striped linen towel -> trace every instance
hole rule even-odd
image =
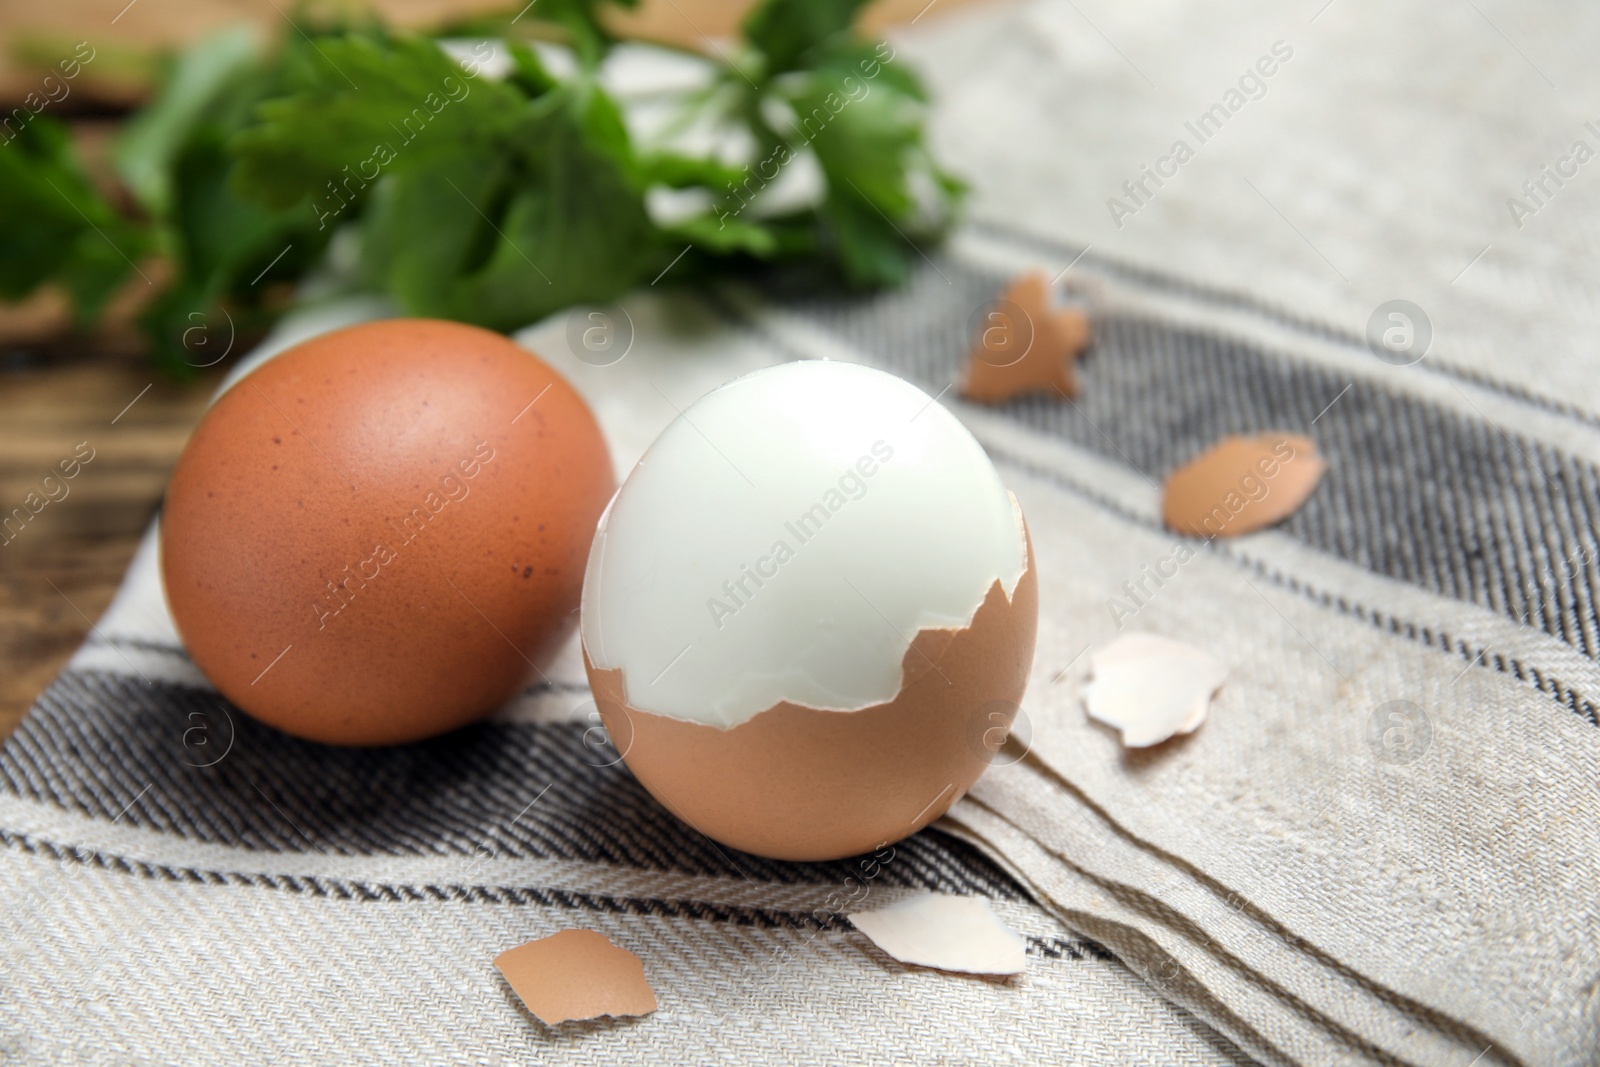
[[[1137,1061],[1153,1048],[1184,1063],[1245,1063],[1242,1052],[1211,1027],[1143,982],[1100,943],[1075,931],[979,849],[932,829],[865,858],[822,864],[781,863],[727,850],[682,824],[640,789],[600,732],[575,645],[533,687],[487,722],[417,746],[350,751],[301,742],[254,723],[212,691],[183,651],[162,598],[152,529],[110,610],[0,753],[0,898],[12,933],[3,946],[0,1047],[10,1062],[838,1063],[841,1058],[925,1062]],[[790,348],[753,330],[733,301],[647,295],[623,305],[638,333],[626,360],[591,368],[570,355],[561,321],[523,336],[589,396],[624,470],[674,414],[655,386],[682,404],[741,371],[791,358]],[[642,957],[662,1007],[647,1019],[546,1028],[527,1014],[490,962],[503,949],[572,925],[599,930]],[[891,962],[851,928],[843,913],[926,889],[983,896],[1028,940],[1029,974],[1009,983],[943,975]],[[238,373],[302,336],[374,315],[371,303],[341,302],[295,316]]]
[[[424,745],[355,752],[299,743],[256,725],[219,700],[184,655],[161,600],[152,537],[91,637],[0,753],[0,901],[11,931],[0,952],[0,1056],[20,1062],[333,1062],[1600,1063],[1599,630],[1600,384],[1583,359],[1600,323],[1595,186],[1547,187],[1535,217],[1507,218],[1506,199],[1584,129],[1577,112],[1597,73],[1581,49],[1600,12],[1539,10],[1498,35],[1499,10],[1220,1],[1205,8],[1103,11],[1068,2],[987,5],[920,26],[897,42],[934,83],[938,139],[975,179],[974,220],[901,291],[856,300],[783,285],[694,295],[650,290],[623,301],[636,341],[621,363],[592,367],[571,354],[564,318],[521,335],[589,397],[624,468],[681,407],[736,374],[791,358],[870,362],[940,394],[958,377],[974,316],[1018,271],[1041,266],[1096,305],[1096,340],[1072,402],[1037,396],[982,409],[942,396],[985,445],[1028,514],[1042,583],[1039,651],[1016,742],[947,818],[882,855],[829,864],[778,864],[723,849],[680,824],[645,795],[599,738],[576,649],[490,721]],[[1159,519],[1159,480],[1223,434],[1274,428],[1314,437],[1329,471],[1305,507],[1277,528],[1176,556]],[[1220,657],[1231,672],[1205,727],[1178,745],[1129,754],[1080,707],[1086,649],[1132,628],[1179,637]],[[642,956],[662,1009],[646,1019],[545,1029],[526,1014],[488,962],[503,948],[569,925],[596,928]],[[985,896],[1028,939],[1029,973],[1005,984],[902,967],[870,949],[841,912],[925,888]],[[1368,319],[1400,297],[1424,307],[1433,347],[1411,367],[1376,358],[1365,336]],[[254,356],[382,308],[345,301],[305,310]]]

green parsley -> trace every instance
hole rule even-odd
[[[0,297],[17,299],[46,282],[66,288],[82,321],[93,321],[110,293],[152,252],[170,259],[173,279],[144,315],[156,360],[180,372],[190,362],[182,341],[195,322],[223,313],[244,330],[264,329],[285,307],[285,287],[328,265],[334,235],[353,252],[356,285],[386,294],[407,314],[446,317],[509,331],[576,303],[603,303],[670,270],[672,282],[740,272],[759,262],[807,261],[858,287],[904,280],[923,243],[947,229],[963,190],[930,156],[923,137],[926,101],[920,82],[889,45],[856,38],[850,26],[863,0],[763,0],[747,18],[734,55],[693,58],[707,72],[702,86],[668,94],[668,134],[646,140],[631,133],[623,105],[603,87],[602,67],[618,46],[589,0],[543,0],[524,18],[478,19],[459,36],[499,40],[509,72],[481,70],[491,48],[462,59],[433,39],[366,26],[287,36],[269,52],[240,30],[223,33],[178,57],[158,94],[120,135],[114,164],[138,212],[120,211],[83,175],[61,127],[42,117],[0,150],[0,208],[10,222],[0,237]],[[802,157],[822,181],[807,200],[779,207],[772,189]],[[692,128],[713,131],[689,152],[669,134]],[[568,49],[560,76],[542,58],[552,41]],[[670,189],[677,212],[652,210],[652,198]]]

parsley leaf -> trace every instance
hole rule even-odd
[[[410,313],[456,318],[508,331],[578,302],[605,302],[648,277],[646,271],[661,259],[663,248],[647,214],[641,190],[629,178],[637,171],[615,105],[593,85],[579,82],[560,87],[531,104],[506,151],[488,159],[462,158],[443,160],[386,178],[365,228],[371,273]]]
[[[148,212],[159,215],[172,208],[172,167],[175,159],[195,130],[203,124],[237,126],[240,107],[254,101],[253,93],[239,94],[239,87],[261,71],[262,55],[253,30],[238,28],[217,33],[179,58],[157,98],[124,128],[117,139],[114,162],[123,181]],[[231,122],[218,113],[232,110]]]
[[[849,30],[856,14],[865,4],[865,0],[768,0],[753,9],[744,22],[743,31],[747,40],[764,54],[767,61],[766,72],[768,77],[797,69],[809,53]]]
[[[332,232],[319,232],[311,212],[267,206],[239,195],[229,184],[236,159],[230,143],[249,124],[258,101],[283,91],[288,72],[303,60],[310,46],[289,42],[281,59],[272,62],[247,32],[231,30],[220,32],[180,58],[162,94],[120,134],[113,158],[122,178],[150,215],[160,221],[155,234],[176,269],[176,281],[141,314],[156,362],[181,375],[209,362],[213,354],[196,348],[196,340],[227,323],[251,333],[266,327],[275,313],[274,284],[299,278],[315,266]]]
[[[71,295],[79,321],[88,322],[96,316],[113,290],[135,270],[133,262],[147,251],[148,243],[143,230],[123,219],[93,185],[73,157],[65,127],[46,116],[36,116],[0,148],[0,214],[7,222],[0,229],[0,298],[21,299],[46,282],[60,283]]]
[[[289,71],[288,94],[263,101],[256,109],[257,121],[232,143],[239,160],[233,186],[241,195],[278,209],[314,199],[327,215],[339,214],[346,197],[358,199],[383,170],[427,166],[441,159],[493,149],[520,120],[525,98],[512,86],[477,76],[426,38],[387,38],[351,34],[316,39]]]

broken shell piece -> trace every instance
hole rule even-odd
[[[1212,695],[1226,679],[1226,667],[1205,652],[1178,641],[1157,635],[1136,633],[1121,637],[1091,655],[1092,678],[1083,691],[1089,717],[1121,731],[1123,745],[1130,747],[1146,747],[1160,743],[1177,734],[1191,733],[1205,721]]]
[[[1163,518],[1167,526],[1180,534],[1209,538],[1240,536],[1279,522],[1297,510],[1315,489],[1326,467],[1312,440],[1302,436],[1275,432],[1250,436],[1230,435],[1167,476],[1163,502]]]
[[[901,962],[957,972],[999,975],[1019,974],[1025,970],[1025,938],[1002,923],[984,898],[922,892],[880,909],[848,913],[851,923],[883,951]]]
[[[593,930],[569,929],[521,945],[495,956],[494,963],[531,1012],[547,1025],[606,1016],[640,1016],[656,1011],[656,996],[645,977],[642,962],[635,954],[612,943],[607,937]]]
[[[1072,365],[1090,339],[1089,317],[1082,309],[1054,307],[1050,301],[1050,285],[1042,272],[1031,272],[1016,279],[986,311],[980,331],[974,340],[961,390],[963,396],[982,403],[996,404],[1032,390],[1058,391],[1069,398],[1079,392]]]

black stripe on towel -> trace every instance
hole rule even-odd
[[[371,903],[446,902],[549,907],[605,913],[705,921],[764,929],[790,929],[811,932],[837,932],[854,928],[847,918],[839,911],[786,909],[712,903],[698,900],[588,892],[546,887],[473,883],[408,883],[364,881],[338,877],[242,872],[162,864],[62,844],[40,836],[0,829],[0,846],[88,868],[150,880],[212,886],[266,889],[339,900]],[[1051,959],[1111,961],[1116,957],[1098,943],[1089,938],[1043,938],[1027,937],[1027,953]]]
[[[301,741],[251,720],[211,691],[108,673],[68,670],[44,692],[0,754],[0,788],[86,815],[200,841],[268,852],[529,857],[605,863],[621,867],[747,878],[765,882],[843,884],[865,862],[783,863],[723,848],[686,826],[648,795],[622,764],[594,766],[616,755],[585,748],[586,723],[530,724],[481,723],[423,743],[370,749],[340,748]],[[1023,895],[1012,879],[967,845],[926,830],[895,846],[894,858],[874,870],[884,884],[1015,899]],[[205,747],[190,733],[198,725],[211,732]],[[225,751],[227,755],[210,767],[194,766]]]

